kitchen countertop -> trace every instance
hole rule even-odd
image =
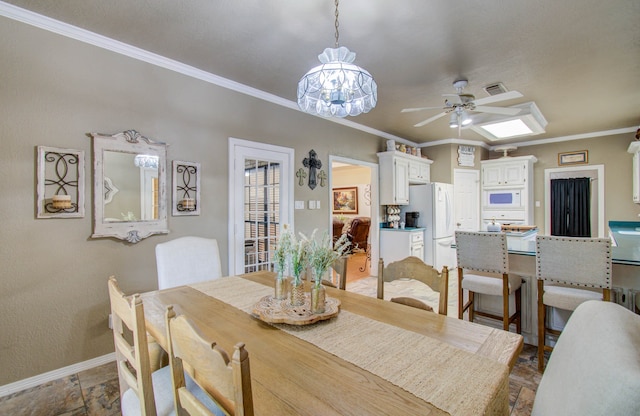
[[[617,264],[640,266],[640,222],[616,221],[609,221],[609,235],[612,240],[612,263]],[[528,250],[509,250],[509,253],[524,255],[535,256],[535,241],[530,244]]]
[[[400,228],[380,228],[381,231],[391,231],[406,232],[423,231],[427,228],[423,227],[405,227],[404,229]]]

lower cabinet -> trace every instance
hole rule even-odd
[[[380,229],[380,256],[384,261],[385,266],[393,262],[398,261],[410,256],[414,256],[419,258],[424,261],[424,228],[409,229],[411,230],[393,229]]]

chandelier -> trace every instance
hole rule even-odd
[[[353,64],[356,54],[345,47],[339,47],[339,37],[338,8],[339,0],[335,0],[335,48],[326,48],[322,54],[318,55],[321,65],[314,67],[305,74],[298,83],[298,105],[302,111],[326,117],[337,117],[354,116],[368,112],[375,107],[377,100],[377,86],[372,76],[365,69]]]

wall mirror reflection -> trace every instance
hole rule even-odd
[[[93,238],[114,237],[133,243],[154,234],[168,233],[166,191],[166,144],[149,139],[134,130],[129,130],[115,135],[92,134],[94,149],[94,229]]]

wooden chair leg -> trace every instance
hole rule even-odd
[[[462,320],[463,319],[464,307],[464,302],[462,284],[463,276],[463,272],[461,268],[458,268],[458,318]]]
[[[538,280],[538,293],[537,297],[538,317],[538,371],[543,373],[544,367],[544,357],[545,335],[545,325],[546,313],[545,306],[543,302],[544,285],[542,280]]]
[[[509,287],[508,274],[503,274],[503,328],[505,331],[509,331],[509,323],[510,319],[509,308]]]
[[[475,292],[469,291],[468,290],[469,302],[468,310],[469,316],[469,322],[473,322],[475,318],[474,308],[475,310]]]
[[[522,322],[521,301],[521,287],[518,289],[515,294],[516,312],[517,316],[516,321],[516,329],[518,334],[521,334],[522,328]]]

